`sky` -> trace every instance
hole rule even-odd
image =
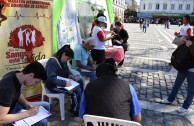
[[[139,4],[140,6],[140,0],[136,0],[138,6]]]

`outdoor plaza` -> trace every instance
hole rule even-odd
[[[125,27],[129,34],[129,40],[130,48],[125,55],[125,61],[123,67],[119,68],[117,73],[119,77],[133,85],[137,93],[140,104],[142,111],[142,118],[141,125],[144,126],[194,126],[194,103],[191,107],[191,110],[184,116],[178,114],[175,110],[180,106],[181,106],[186,95],[187,82],[185,81],[180,90],[176,98],[175,102],[171,105],[160,104],[161,100],[166,98],[170,92],[174,83],[176,77],[177,71],[169,65],[171,54],[175,50],[176,46],[171,44],[174,37],[174,32],[181,30],[177,25],[173,25],[168,29],[164,29],[164,26],[158,25],[153,24],[148,28],[147,33],[143,33],[140,29],[138,24],[124,24]],[[69,111],[69,97],[66,96],[65,103],[65,120],[63,121],[60,120],[60,111],[58,102],[55,98],[51,106],[51,110],[52,114],[49,120],[49,126],[84,126],[84,124],[76,121],[74,121],[73,115]]]

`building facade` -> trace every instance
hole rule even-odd
[[[130,10],[138,11],[137,4],[138,3],[134,0],[126,0],[126,3],[127,9],[132,9]]]
[[[112,0],[113,10],[115,16],[121,16],[123,22],[124,18],[124,11],[126,8],[125,0]]]
[[[176,13],[181,14],[189,14],[194,13],[194,0],[141,0],[140,3],[140,12],[144,12],[161,13],[171,13],[178,14]]]

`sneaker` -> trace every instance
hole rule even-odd
[[[176,110],[179,114],[183,115],[187,114],[189,110],[190,109],[186,109],[182,107],[180,107]]]
[[[166,104],[171,104],[173,102],[169,102],[167,99],[163,99],[162,101],[161,99],[161,103]]]

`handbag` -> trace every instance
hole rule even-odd
[[[187,40],[183,37],[175,37],[172,43],[173,44],[178,45],[178,46],[185,43],[186,41]]]
[[[130,43],[129,45],[127,41],[126,43],[123,43],[122,45],[124,49],[124,51],[128,51],[129,49]]]

